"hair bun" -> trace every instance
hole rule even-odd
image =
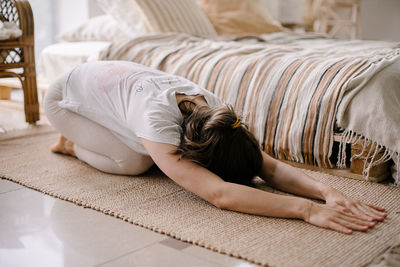
[[[258,142],[254,136],[247,128],[241,121],[234,111],[233,107],[229,105],[224,105],[216,107],[199,106],[194,109],[190,116],[184,118],[182,125],[181,143],[174,153],[191,160],[201,165],[219,176],[226,181],[244,184],[250,184],[253,177],[256,176],[262,165],[262,156]]]

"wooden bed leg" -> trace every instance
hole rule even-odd
[[[302,163],[298,163],[286,160],[283,161],[293,166],[306,169],[324,172],[335,175],[353,179],[362,180],[366,181],[363,175],[364,163],[364,159],[354,159],[350,162],[346,162],[347,169],[342,169],[334,168],[332,169],[320,167],[313,165],[309,165]],[[392,160],[383,163],[376,166],[371,167],[368,180],[370,182],[380,182],[391,176],[391,166],[394,164]],[[346,155],[349,160],[350,156],[356,155],[361,153],[363,146],[363,139],[355,144],[346,143],[348,149],[352,152]],[[338,154],[338,148],[342,138],[340,134],[335,134],[334,137],[334,148],[333,148],[331,160],[336,159]],[[381,149],[377,154],[375,158],[378,159],[382,157],[384,153],[384,149]],[[371,144],[371,145],[366,147],[363,156],[367,156],[370,149],[372,145],[376,146],[375,144]],[[332,161],[332,164],[335,165],[335,162]],[[372,151],[374,148],[372,146]]]
[[[391,165],[391,161],[386,161],[386,162],[379,164],[370,168],[369,176],[374,178],[376,180],[382,181],[389,177],[391,173],[390,169]],[[350,164],[350,171],[353,173],[362,175],[364,167],[364,159],[353,159]],[[351,156],[361,154],[363,146],[360,141],[355,144],[351,144]],[[372,146],[372,150],[374,150],[377,144],[369,144],[364,150],[362,156],[367,156]],[[384,153],[383,149],[377,153],[376,158],[378,159],[382,157]]]

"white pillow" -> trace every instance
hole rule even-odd
[[[142,17],[141,12],[138,8],[134,0],[97,0],[98,6],[106,13],[112,16],[115,20],[119,22],[122,30],[127,34],[134,34],[134,35],[143,33],[147,33],[147,30],[145,26],[144,21]]]
[[[122,24],[127,32],[142,33],[155,32],[153,33],[172,32],[180,32],[209,37],[217,36],[217,33],[203,10],[198,6],[195,0],[97,0],[98,5],[107,13],[111,15]]]
[[[14,39],[20,37],[22,34],[22,32],[18,25],[13,22],[6,21],[4,22],[0,21],[0,40]]]
[[[213,26],[207,16],[197,3],[193,0],[135,0],[137,6],[141,11],[146,24],[151,32],[179,32],[202,36],[209,37],[218,36]]]
[[[108,41],[112,42],[114,41],[118,41],[122,39],[128,38],[128,35],[122,31],[119,24],[112,16],[108,15],[99,15],[101,16],[94,17],[90,19],[86,22],[76,27],[61,33],[57,37],[58,40],[70,42],[89,41]]]

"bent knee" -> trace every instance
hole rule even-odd
[[[47,116],[54,114],[52,113],[56,113],[61,109],[58,105],[59,101],[61,101],[63,97],[63,91],[66,86],[70,73],[69,72],[61,75],[55,80],[52,82],[46,91],[44,98],[44,104],[43,102],[45,112]]]
[[[138,155],[140,156],[137,156],[133,159],[120,161],[118,164],[121,169],[121,172],[130,175],[139,175],[147,171],[152,167],[154,163],[152,159],[148,156],[142,155]]]

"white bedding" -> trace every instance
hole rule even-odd
[[[369,168],[383,161],[384,157],[373,158],[380,148],[385,148],[386,160],[390,157],[394,160],[395,166],[392,170],[393,177],[397,184],[400,185],[400,141],[399,137],[400,129],[400,116],[399,112],[400,106],[400,59],[397,57],[383,65],[381,70],[373,76],[367,78],[363,77],[357,77],[351,81],[340,105],[336,117],[338,126],[344,130],[343,137],[349,141],[355,143],[359,136],[362,136],[366,142],[371,142],[379,148],[370,152],[371,157]]]
[[[39,59],[39,65],[41,72],[42,78],[43,78],[50,83],[58,76],[62,73],[72,68],[77,65],[88,61],[97,60],[99,52],[110,44],[110,42],[98,41],[92,41],[90,42],[65,42],[53,44],[46,47],[42,52]]]

